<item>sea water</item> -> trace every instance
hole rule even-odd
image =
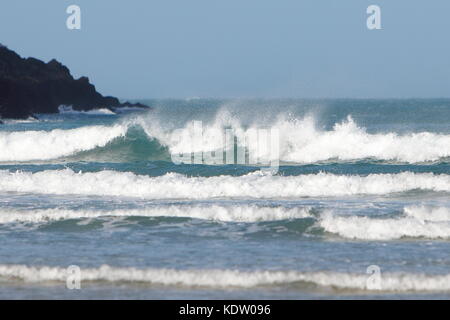
[[[450,298],[450,100],[441,99],[417,100],[234,100],[188,99],[142,101],[152,106],[152,110],[126,109],[77,112],[65,106],[58,115],[38,115],[39,120],[15,121],[7,119],[0,129],[0,299],[41,298],[57,299],[104,298],[207,299],[211,298],[280,299],[353,298]],[[209,165],[198,163],[173,163],[173,154],[190,153],[193,146],[204,152],[221,152],[222,140],[218,137],[192,141],[190,134],[194,122],[201,122],[203,133],[232,131],[239,135],[253,129],[276,130],[279,135],[277,171],[268,171],[264,165],[243,163]]]

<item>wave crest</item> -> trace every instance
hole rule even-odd
[[[291,119],[284,115],[280,115],[271,122],[243,124],[225,109],[216,114],[215,119],[202,122],[202,136],[194,134],[196,121],[189,120],[184,123],[178,123],[174,119],[170,121],[159,117],[157,113],[148,113],[127,119],[111,126],[91,126],[65,130],[9,132],[0,132],[0,161],[26,161],[55,159],[85,151],[104,147],[115,138],[125,136],[130,128],[139,127],[147,134],[139,139],[154,140],[174,154],[194,152],[224,151],[225,128],[232,129],[238,140],[242,142],[258,129],[276,130],[279,135],[279,161],[302,164],[329,161],[351,161],[365,159],[412,163],[443,161],[450,158],[450,135],[427,132],[411,133],[402,135],[395,133],[367,133],[365,129],[358,126],[350,116],[345,121],[338,123],[329,131],[317,128],[315,119],[309,116],[299,119]],[[269,154],[261,153],[257,145],[246,145],[248,151],[254,156],[258,156],[263,161],[275,160],[276,151]],[[123,142],[127,144],[142,143],[133,139]],[[110,156],[114,160],[114,153]]]
[[[128,130],[126,126],[122,125],[104,126],[90,126],[67,130],[57,129],[50,131],[29,131],[7,132],[0,132],[0,161],[5,162],[21,161],[44,160],[54,159],[99,147],[103,147],[116,138],[124,136]]]
[[[450,220],[449,209],[444,207],[440,208],[412,207],[405,207],[403,216],[395,218],[374,218],[358,216],[338,216],[328,212],[324,213],[318,221],[319,226],[327,232],[333,233],[345,238],[364,240],[392,240],[404,238],[448,239],[450,239]]]
[[[145,283],[151,285],[220,288],[250,288],[264,286],[279,286],[306,283],[312,283],[321,287],[331,287],[335,289],[354,290],[407,291],[450,291],[450,274],[430,275],[406,273],[383,273],[380,279],[380,288],[374,289],[368,282],[369,275],[364,274],[333,272],[267,271],[246,271],[223,269],[212,269],[208,270],[196,269],[183,270],[150,268],[145,269],[112,267],[107,265],[96,268],[80,268],[80,282],[100,282],[117,283],[121,282],[136,283]],[[30,283],[65,282],[69,274],[67,269],[61,267],[14,265],[0,265],[0,279],[7,281],[22,281]]]
[[[319,196],[346,196],[363,194],[376,195],[421,190],[440,192],[450,192],[450,175],[440,174],[403,172],[398,174],[372,174],[367,176],[345,175],[338,175],[326,173],[311,174],[296,176],[278,176],[259,171],[240,176],[190,177],[175,173],[169,173],[161,176],[153,177],[139,175],[129,172],[103,171],[95,172],[77,173],[70,169],[62,170],[48,170],[35,173],[25,172],[12,172],[4,170],[0,170],[0,191],[7,192],[26,192],[46,194],[69,195],[77,194],[87,195],[137,197],[152,199],[201,199],[230,197],[235,198],[289,198]]]
[[[96,218],[107,217],[179,217],[231,222],[247,222],[270,221],[305,218],[310,216],[310,208],[296,208],[268,207],[253,205],[235,205],[231,206],[213,205],[167,205],[163,206],[158,206],[141,209],[128,209],[107,211],[101,210],[73,210],[57,209],[35,210],[30,212],[17,210],[0,210],[0,223],[23,222],[29,222],[34,223],[72,219]]]
[[[450,157],[450,135],[427,132],[411,133],[401,135],[395,132],[381,133],[369,133],[363,128],[358,126],[350,115],[342,123],[336,123],[332,129],[328,131],[317,128],[315,118],[310,115],[300,119],[288,117],[282,114],[276,117],[272,122],[245,124],[225,110],[220,110],[212,120],[202,122],[203,137],[195,133],[196,122],[192,120],[185,123],[179,128],[175,128],[173,124],[167,124],[156,116],[150,114],[145,117],[136,118],[135,122],[144,128],[148,136],[159,141],[173,153],[206,152],[224,149],[224,137],[226,128],[232,129],[239,141],[243,141],[256,129],[266,129],[277,130],[280,136],[279,147],[279,161],[303,164],[321,162],[330,160],[347,161],[362,159],[369,159],[410,163],[416,163],[436,161]],[[264,157],[264,154],[258,154],[258,146],[246,145],[249,151]]]

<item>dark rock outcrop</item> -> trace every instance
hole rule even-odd
[[[97,92],[95,86],[90,83],[86,76],[75,80],[70,73],[69,69],[54,59],[47,63],[34,58],[22,58],[12,50],[0,45],[0,118],[25,119],[36,113],[58,113],[60,105],[72,106],[73,110],[86,111],[102,108],[112,109],[122,107],[136,107],[147,108],[143,104],[121,103],[116,97],[104,96]]]

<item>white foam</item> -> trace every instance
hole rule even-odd
[[[232,197],[239,198],[290,198],[310,196],[344,196],[360,194],[385,194],[419,189],[424,190],[450,192],[450,175],[425,173],[373,174],[366,176],[352,176],[323,173],[294,176],[278,176],[258,171],[242,176],[191,177],[175,173],[169,173],[162,176],[154,177],[139,175],[129,172],[104,171],[84,173],[77,173],[68,168],[63,170],[48,170],[35,173],[0,170],[0,191],[7,192],[22,192],[65,195],[70,194],[116,196],[139,197],[157,199],[198,199]]]
[[[118,268],[104,265],[98,268],[82,268],[80,274],[81,286],[83,282],[98,281],[113,283],[121,282],[138,283],[144,283],[158,285],[196,287],[223,288],[233,287],[238,288],[249,288],[263,286],[273,286],[300,283],[313,283],[319,286],[330,287],[338,289],[397,291],[450,291],[450,274],[440,275],[408,274],[382,273],[380,281],[380,287],[374,289],[368,281],[369,275],[361,274],[330,272],[269,271],[249,271],[210,269],[194,269],[184,270],[149,268],[145,269],[129,268]],[[37,267],[22,265],[0,265],[0,279],[4,281],[21,281],[29,283],[56,282],[66,282],[69,275],[67,268],[45,266]]]
[[[331,159],[337,159],[342,161],[370,158],[380,160],[387,160],[413,163],[429,161],[436,161],[450,156],[450,135],[438,134],[427,132],[413,133],[401,135],[394,132],[370,134],[356,124],[350,116],[345,121],[335,125],[332,131],[321,131],[316,129],[312,120],[297,121],[280,124],[286,134],[286,139],[282,152],[281,159],[287,161],[306,163],[316,162]]]
[[[116,113],[109,109],[105,108],[95,109],[87,111],[80,111],[74,110],[72,106],[68,106],[61,105],[58,109],[60,114],[77,114],[96,115],[115,115]]]
[[[450,207],[439,207],[425,206],[421,206],[410,206],[404,208],[404,213],[408,216],[424,221],[450,221]]]
[[[302,119],[287,119],[282,114],[269,123],[244,125],[239,120],[224,110],[218,112],[215,118],[202,124],[204,138],[194,135],[195,121],[188,121],[183,125],[174,120],[160,119],[157,113],[153,112],[130,119],[126,123],[110,126],[97,126],[66,130],[12,132],[0,132],[0,161],[48,160],[96,147],[104,146],[113,137],[124,135],[130,126],[140,125],[151,139],[156,139],[174,154],[190,152],[205,152],[223,150],[225,128],[232,128],[239,141],[244,141],[251,131],[262,128],[277,130],[280,136],[279,147],[279,159],[274,159],[277,153],[263,153],[258,146],[252,144],[247,146],[251,155],[260,157],[264,161],[278,160],[297,163],[312,163],[330,160],[347,161],[370,158],[372,159],[416,163],[441,160],[450,157],[450,135],[425,132],[400,135],[396,133],[384,133],[370,134],[356,124],[351,117],[341,123],[336,124],[332,130],[326,131],[316,128],[314,117],[306,117]],[[108,109],[95,110],[86,112],[73,111],[71,108],[65,107],[60,110],[64,113],[115,114]]]
[[[210,205],[169,205],[165,206],[159,206],[142,209],[130,209],[106,211],[98,210],[77,210],[53,209],[26,211],[0,209],[0,223],[23,222],[30,222],[34,223],[70,219],[110,217],[181,217],[232,222],[247,222],[270,221],[310,217],[309,208],[297,208],[267,207],[252,205],[238,205],[232,206]]]
[[[105,126],[89,126],[66,130],[57,129],[50,131],[28,131],[6,132],[0,132],[0,162],[16,161],[47,160],[74,154],[78,152],[104,146],[114,139],[125,135],[127,131],[127,126],[123,125]]]
[[[37,119],[32,117],[30,117],[26,119],[1,119],[2,122],[6,124],[12,124],[29,123],[35,123],[41,121]]]
[[[321,216],[318,223],[325,231],[336,234],[344,238],[366,240],[391,240],[405,238],[450,239],[450,221],[425,221],[412,217],[386,218],[388,219],[351,216],[349,217],[338,216],[328,212]]]
[[[280,137],[279,145],[280,149],[279,160],[288,162],[301,163],[312,163],[334,159],[341,161],[364,159],[371,159],[415,163],[431,161],[436,161],[450,157],[450,135],[426,132],[403,134],[398,134],[394,132],[380,133],[367,133],[365,129],[358,126],[350,116],[344,121],[335,125],[332,130],[327,131],[317,128],[315,118],[310,116],[300,119],[288,117],[284,115],[274,116],[272,121],[256,122],[244,125],[241,120],[232,115],[226,110],[220,109],[214,118],[202,123],[204,139],[193,134],[195,125],[194,120],[188,121],[179,128],[174,127],[173,123],[163,122],[155,112],[136,119],[136,123],[140,124],[149,136],[156,139],[169,148],[172,153],[204,152],[223,150],[225,128],[232,128],[240,141],[244,141],[250,130],[263,128],[278,130]],[[257,152],[257,146],[248,146],[250,152]],[[264,157],[264,153],[258,155]]]

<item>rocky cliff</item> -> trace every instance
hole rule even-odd
[[[116,97],[104,96],[97,92],[95,86],[90,83],[86,76],[75,80],[67,67],[54,59],[47,63],[34,58],[22,58],[12,50],[0,45],[0,118],[25,119],[36,113],[57,113],[60,105],[72,106],[73,110],[86,111],[99,108],[138,107],[148,107],[141,104],[121,103]]]

